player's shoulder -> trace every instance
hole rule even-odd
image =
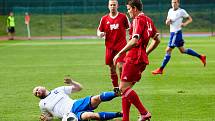
[[[106,19],[109,15],[110,14],[106,14],[102,16],[102,19]]]
[[[121,12],[117,13],[121,16],[127,17],[125,16],[127,15]]]

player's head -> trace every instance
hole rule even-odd
[[[119,5],[118,6],[118,1],[116,0],[109,0],[108,7],[111,13],[116,13]]]
[[[173,9],[176,10],[178,9],[180,4],[180,0],[171,0],[171,4]]]
[[[13,16],[13,12],[10,12],[9,15],[12,16]]]
[[[41,86],[38,86],[33,89],[33,93],[35,96],[41,98],[39,99],[44,99],[46,97],[46,93],[47,91],[45,87]]]
[[[140,13],[138,12],[142,11],[143,7],[143,5],[141,1],[142,0],[127,0],[127,3],[126,4],[128,12],[131,18],[137,17],[136,16]]]

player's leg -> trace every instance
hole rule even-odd
[[[158,69],[157,69],[153,71],[152,70],[152,74],[163,74],[163,71],[169,61],[170,61],[171,55],[173,48],[169,47],[166,48],[166,53],[162,62],[161,68],[160,66]]]
[[[91,100],[90,104],[91,102],[91,106],[93,109],[97,108],[100,103],[103,102],[109,101],[118,96],[117,95],[115,92],[111,91],[109,92],[104,92],[99,95],[93,96],[92,95],[90,102]]]
[[[122,67],[124,63],[124,59],[126,55],[126,53],[123,53],[117,60],[117,67],[119,72],[119,76],[121,79],[122,71]],[[119,95],[121,95],[121,92],[119,88],[114,88],[114,92]],[[114,52],[117,53],[119,52]]]
[[[81,120],[108,120],[119,117],[122,117],[122,113],[116,112],[100,112],[96,113],[92,112],[82,112],[81,115]]]
[[[106,65],[108,65],[110,69],[110,75],[112,82],[112,84],[114,88],[117,87],[118,87],[118,77],[116,72],[116,68],[113,63],[114,51],[111,49],[106,47],[106,59],[105,57],[106,61],[105,59]]]
[[[189,49],[191,48],[186,49],[182,46],[180,47],[178,47],[178,48],[182,54],[186,54],[196,57],[200,59],[204,65],[205,67],[206,63],[206,56],[205,55],[201,55],[194,51],[195,50]]]
[[[109,65],[110,71],[110,75],[112,82],[113,87],[116,88],[118,87],[118,76],[116,72],[116,66],[115,66],[112,64]]]
[[[126,63],[123,65],[122,78],[121,76],[120,88],[122,92],[122,103],[123,117],[123,121],[129,121],[129,115],[130,105],[132,104],[137,108],[141,115],[141,116],[145,116],[148,112],[140,100],[138,95],[137,94],[132,88],[132,87],[135,83],[136,82],[140,80],[142,71],[145,69],[145,65],[138,65]],[[148,117],[149,118],[152,116]]]

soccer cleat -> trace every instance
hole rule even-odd
[[[204,64],[204,68],[206,65],[206,56],[205,55],[201,55],[200,58],[201,62]]]
[[[120,87],[114,87],[113,91],[115,92],[116,96],[121,96],[121,92],[119,88]]]
[[[157,69],[153,71],[152,70],[152,74],[156,75],[157,74],[163,74],[163,69],[159,68]]]
[[[150,121],[151,117],[151,113],[149,112],[148,111],[146,115],[141,115],[138,120],[139,121]]]
[[[123,114],[121,112],[117,112],[116,115],[116,117],[123,117]]]

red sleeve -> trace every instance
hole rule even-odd
[[[105,30],[104,24],[105,26],[104,22],[105,23],[104,21],[106,20],[104,18],[106,17],[102,17],[100,21],[100,23],[98,29],[102,32],[106,31]]]
[[[125,27],[126,29],[130,28],[130,22],[127,16],[125,14],[124,20],[125,18]]]
[[[138,40],[139,39],[141,34],[142,34],[145,27],[144,25],[146,25],[144,23],[140,21],[142,19],[136,18],[133,20],[133,28],[132,39],[134,36],[138,36]]]

